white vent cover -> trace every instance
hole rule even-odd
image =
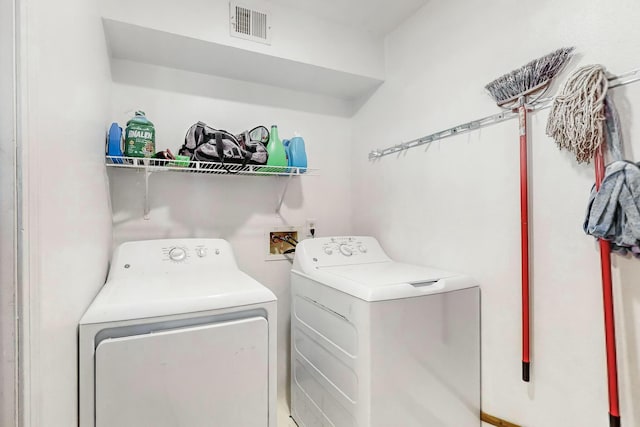
[[[230,32],[231,36],[254,41],[266,44],[270,44],[270,25],[269,12],[258,10],[244,6],[238,3],[230,2]]]

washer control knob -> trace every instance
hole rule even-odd
[[[206,248],[200,247],[196,249],[196,253],[198,257],[204,257],[207,255],[207,251]]]
[[[331,255],[333,254],[333,250],[330,248],[328,247],[324,249],[324,251],[327,255]]]
[[[346,256],[351,256],[353,252],[352,253],[352,249],[347,245],[345,244],[341,244],[339,248],[341,253]]]
[[[360,252],[365,253],[367,252],[367,248],[363,245],[360,245],[358,248]]]
[[[178,262],[183,261],[185,260],[187,255],[185,250],[183,248],[175,247],[169,251],[169,258],[174,261]]]

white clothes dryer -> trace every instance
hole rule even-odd
[[[292,367],[291,384],[292,416],[300,427],[334,426],[339,427],[480,427],[480,292],[477,283],[469,277],[426,267],[395,262],[388,257],[373,237],[334,237],[303,240],[297,247],[291,276],[292,292]]]
[[[115,250],[107,281],[82,318],[79,327],[79,427],[174,427],[178,426],[201,427],[207,426],[276,427],[276,298],[272,292],[238,269],[231,246],[222,239],[173,239],[123,243]]]

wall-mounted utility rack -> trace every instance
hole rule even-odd
[[[404,151],[450,137],[468,132],[518,117],[517,111],[503,111],[496,114],[478,119],[462,124],[412,140],[381,149],[372,150],[368,156],[369,160],[375,160],[388,155]],[[640,68],[618,75],[609,77],[609,89],[640,81]],[[553,101],[552,97],[539,99],[531,105],[527,106],[530,111],[539,111],[551,107]]]
[[[150,208],[149,203],[149,178],[152,173],[167,172],[234,176],[238,175],[251,176],[273,176],[287,179],[285,183],[277,204],[276,213],[280,212],[291,178],[295,176],[312,175],[317,175],[318,169],[281,166],[247,165],[243,166],[239,164],[191,161],[180,163],[179,161],[153,158],[139,158],[112,156],[105,156],[106,167],[115,168],[132,169],[144,173],[145,181],[144,212],[144,218],[149,219]]]

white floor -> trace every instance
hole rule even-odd
[[[298,427],[290,418],[287,420],[280,420],[279,424],[278,427]],[[481,423],[482,427],[492,427],[491,425],[484,422]],[[281,421],[283,424],[280,423]]]
[[[278,401],[278,414],[277,419],[278,417],[277,427],[298,427],[295,423],[290,417],[290,409],[288,404],[283,400]]]
[[[290,418],[289,421],[285,421],[285,424],[280,425],[277,427],[298,427]],[[484,422],[481,423],[482,427],[492,427],[491,425]]]
[[[292,419],[287,416],[281,416],[279,415],[278,427],[299,427]],[[491,425],[484,422],[481,422],[481,426],[484,427],[492,427]]]
[[[278,427],[298,427],[296,423],[291,420],[290,418],[287,420],[280,420],[279,423]],[[484,422],[481,423],[482,427],[492,427],[491,425]]]
[[[290,411],[289,406],[281,403],[278,408],[278,427],[298,427],[294,421],[289,417]],[[484,422],[480,422],[482,427],[492,427],[491,425]]]
[[[290,418],[288,413],[281,415],[280,413],[278,416],[278,427],[298,427],[296,423]]]

